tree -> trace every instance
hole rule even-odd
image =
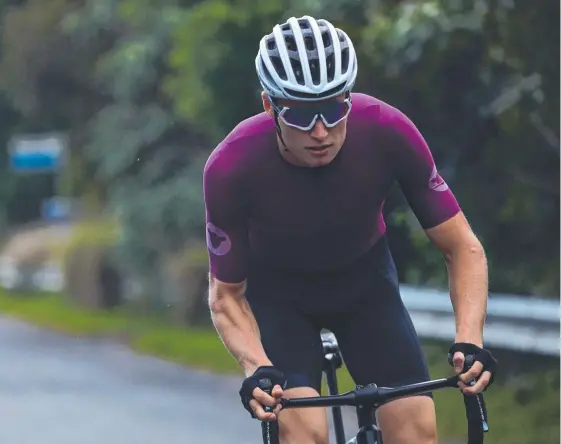
[[[559,4],[544,1],[542,7],[504,2],[426,2],[404,3],[397,11],[398,20],[390,20],[384,15],[372,15],[370,24],[363,32],[361,60],[366,60],[368,79],[376,78],[374,86],[361,81],[364,89],[386,99],[406,112],[420,128],[430,144],[442,173],[451,185],[475,229],[487,247],[491,269],[491,289],[498,291],[558,294],[559,242],[557,227],[559,223],[559,109],[553,98],[559,95],[559,69],[545,54],[559,53],[559,41],[552,38],[558,28],[553,18],[559,11]],[[430,258],[428,270],[422,263],[427,261],[423,255],[410,270],[426,270],[419,276],[434,275],[434,257]],[[445,273],[441,268],[440,283],[445,284]],[[534,33],[535,26],[539,26],[543,33]],[[544,48],[539,57],[535,48]]]

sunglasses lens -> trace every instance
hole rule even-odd
[[[328,124],[332,125],[336,123],[343,118],[344,118],[349,109],[349,105],[344,102],[334,102],[326,102],[321,108],[320,112]]]
[[[288,124],[303,128],[309,127],[318,113],[316,108],[305,106],[299,106],[301,105],[288,108],[283,115],[285,120]]]

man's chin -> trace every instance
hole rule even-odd
[[[331,154],[321,157],[315,157],[309,158],[305,161],[309,167],[319,167],[327,165],[333,161],[334,157],[332,154]]]

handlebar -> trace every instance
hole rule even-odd
[[[281,397],[280,403],[283,408],[316,407],[351,406],[366,405],[380,405],[398,398],[408,396],[424,393],[443,388],[457,388],[458,379],[457,375],[452,377],[411,384],[399,387],[392,388],[386,387],[378,387],[373,384],[365,386],[358,386],[354,390],[338,395],[286,399]]]
[[[379,387],[374,384],[363,386],[358,386],[353,390],[342,394],[323,396],[287,399],[281,398],[280,403],[283,408],[352,406],[356,407],[367,406],[375,408],[390,401],[403,397],[421,394],[444,388],[456,388],[459,381],[459,375],[396,387]],[[484,440],[483,436],[489,429],[487,421],[487,413],[482,393],[474,396],[464,395],[464,401],[468,426],[468,444],[482,444]]]

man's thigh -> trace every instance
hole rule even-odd
[[[389,387],[429,380],[428,367],[416,332],[410,317],[401,300],[396,277],[392,279],[392,273],[374,279],[371,288],[366,289],[366,294],[354,309],[334,318],[332,330],[337,337],[345,363],[356,384],[365,385],[372,383]],[[394,401],[380,408],[378,416],[385,444],[436,444],[436,424],[432,394],[409,397]]]
[[[280,438],[281,444],[328,444],[329,440],[327,416],[326,408],[300,408],[298,409],[288,409],[280,411],[278,419],[280,430]],[[289,399],[294,398],[318,396],[319,394],[315,389],[308,387],[300,387],[286,390],[284,393],[284,397]]]
[[[331,329],[337,337],[345,363],[356,384],[363,385],[374,383],[380,386],[390,386],[425,381],[429,379],[427,364],[418,337],[411,319],[402,301],[400,293],[397,272],[388,251],[388,257],[378,258],[368,276],[363,282],[359,298],[348,302],[346,310],[336,314],[331,319]]]
[[[435,409],[433,399],[426,396],[414,396],[396,400],[379,407],[377,418],[382,434],[384,444],[437,444],[437,430]]]
[[[250,304],[260,330],[261,342],[268,357],[276,368],[283,372],[287,380],[287,388],[309,387],[321,391],[321,384],[323,360],[323,352],[320,332],[320,328],[310,319],[291,305],[276,302]]]
[[[250,304],[260,330],[261,342],[268,357],[276,368],[283,372],[287,379],[287,384],[283,397],[288,398],[318,396],[321,389],[322,368],[324,360],[320,327],[292,304],[273,301],[256,300],[250,297]],[[279,415],[280,437],[281,444],[328,444],[328,426],[325,408],[302,408],[282,410]]]

